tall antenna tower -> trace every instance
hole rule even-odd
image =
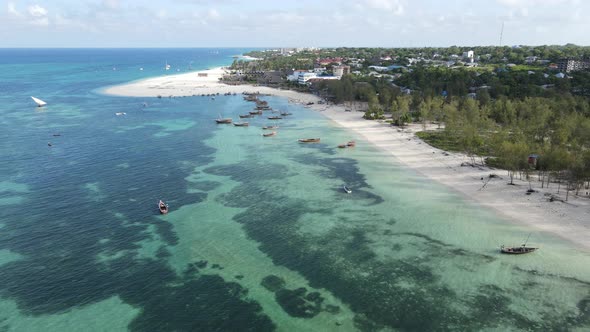
[[[504,20],[502,23],[501,34],[500,32],[499,46],[502,46],[503,31],[504,29]]]

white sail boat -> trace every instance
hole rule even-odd
[[[38,107],[42,107],[46,105],[47,103],[39,99],[32,96],[31,97],[37,105]]]
[[[165,70],[169,70],[171,67],[167,62],[166,60],[165,69]]]

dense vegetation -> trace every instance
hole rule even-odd
[[[545,186],[552,180],[564,181],[570,188],[579,189],[590,181],[590,70],[570,72],[565,77],[547,66],[548,61],[553,62],[565,57],[585,58],[590,56],[590,47],[568,46],[441,48],[401,49],[343,48],[300,52],[284,57],[275,52],[257,52],[249,54],[264,59],[250,64],[235,62],[235,68],[247,66],[261,70],[312,69],[320,58],[342,58],[342,64],[351,58],[362,59],[364,63],[356,66],[356,75],[346,75],[340,80],[327,80],[314,83],[309,87],[310,91],[332,102],[353,106],[361,102],[366,119],[391,119],[392,124],[403,126],[411,122],[426,124],[433,122],[444,124],[444,129],[434,132],[424,132],[419,135],[431,144],[445,149],[462,151],[471,156],[473,164],[486,162],[491,165],[507,169],[512,175],[528,176],[531,171],[537,171]],[[444,66],[437,59],[448,59],[467,50],[475,50],[478,67]],[[392,64],[404,65],[384,73],[370,74],[369,65],[387,66]],[[530,163],[528,157],[533,154],[538,155],[536,162]],[[544,59],[543,65],[535,59]]]

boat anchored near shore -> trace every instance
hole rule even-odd
[[[522,245],[518,246],[508,246],[502,245],[500,248],[500,252],[503,254],[522,254],[531,253],[535,251],[540,248],[534,247],[528,247],[527,244],[531,234],[530,233],[526,240]]]
[[[305,139],[299,139],[298,142],[303,143],[318,143],[320,142],[320,138],[307,138]]]

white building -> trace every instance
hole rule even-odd
[[[298,76],[298,83],[302,85],[307,84],[307,83],[310,79],[318,77],[316,73],[308,72],[300,72]]]
[[[306,73],[309,71],[307,70],[294,70],[293,74],[287,76],[287,80],[294,82],[294,81],[298,81],[300,73]]]
[[[473,62],[474,60],[474,52],[471,50],[470,50],[466,52],[463,52],[463,59],[467,60],[469,62]]]

